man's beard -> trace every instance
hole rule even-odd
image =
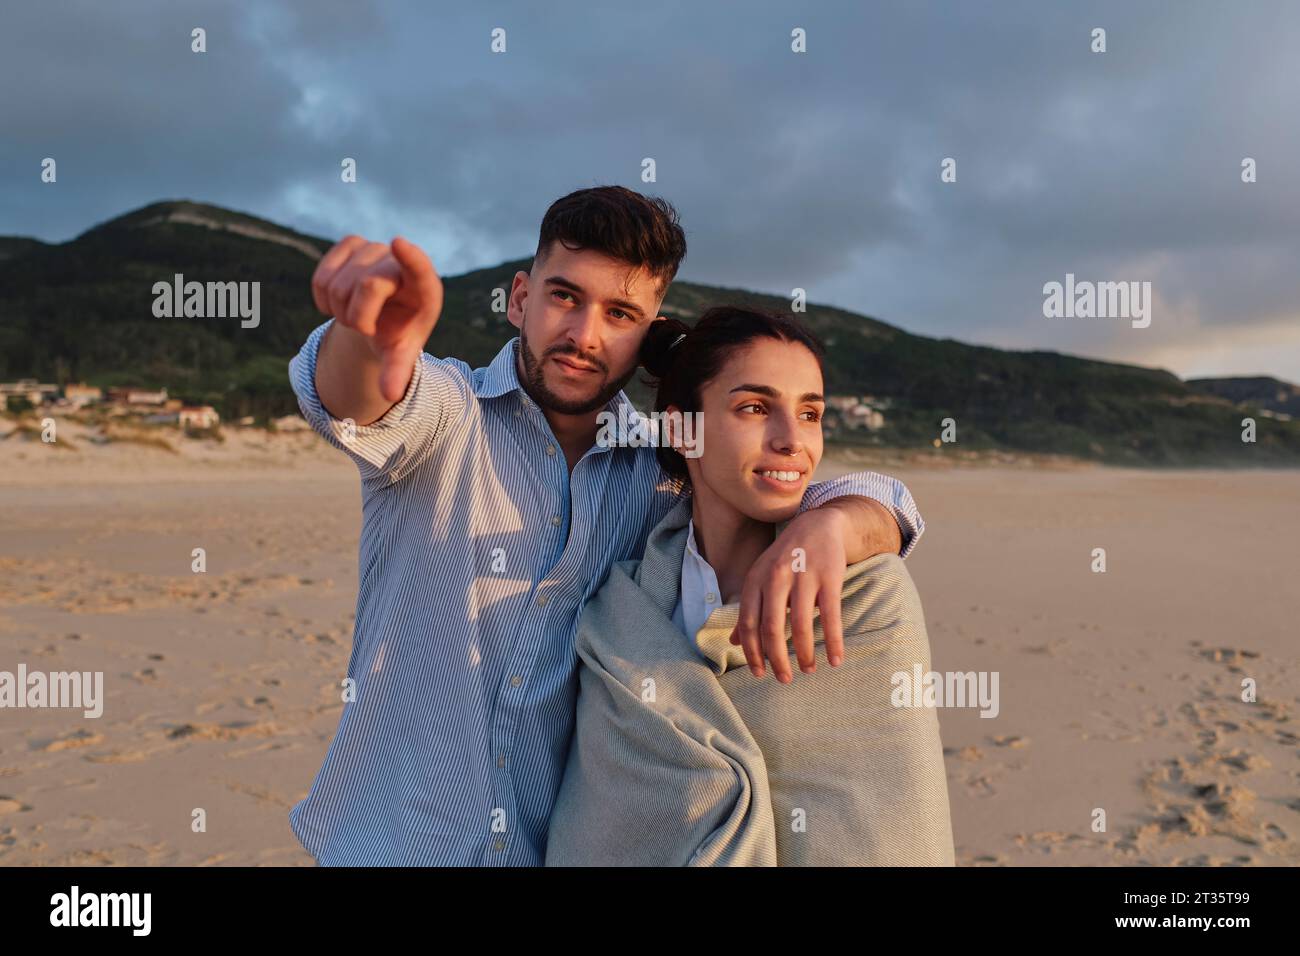
[[[549,389],[545,382],[543,367],[544,362],[555,355],[567,355],[584,364],[596,366],[599,373],[603,374],[607,372],[604,366],[577,352],[564,349],[555,349],[540,362],[533,357],[526,334],[521,326],[520,348],[525,370],[525,379],[523,383],[525,389],[540,407],[560,413],[573,415],[584,414],[603,408],[630,380],[636,369],[631,371],[620,381],[606,384],[589,400],[571,400],[562,398]]]

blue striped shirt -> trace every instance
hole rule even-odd
[[[323,407],[314,387],[316,354],[328,322],[315,329],[288,368],[293,388],[307,422],[358,464],[363,511],[355,628],[347,675],[352,682],[332,744],[307,796],[290,811],[290,823],[301,844],[323,865],[541,865],[548,820],[561,779],[573,725],[577,685],[574,638],[581,605],[598,589],[613,562],[642,557],[647,535],[678,499],[651,447],[591,447],[570,472],[562,449],[542,412],[521,387],[516,370],[517,337],[506,344],[486,368],[472,369],[463,361],[421,354],[404,398],[368,427],[334,419]],[[890,477],[861,473],[808,487],[800,511],[845,493],[876,498],[896,515],[909,553],[924,527],[907,488]],[[615,416],[641,417],[622,391],[605,406]]]

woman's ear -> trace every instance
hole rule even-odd
[[[677,406],[669,404],[665,409],[660,421],[662,446],[680,450],[682,439],[679,428],[682,420],[681,411]]]

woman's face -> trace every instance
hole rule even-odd
[[[755,520],[774,524],[794,516],[824,450],[821,421],[824,410],[823,379],[817,360],[805,345],[760,336],[735,352],[716,377],[702,388],[699,427],[702,438],[699,457],[686,459],[693,487],[703,507],[719,501]]]

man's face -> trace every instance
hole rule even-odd
[[[524,366],[520,382],[540,407],[564,414],[578,415],[599,410],[630,380],[637,367],[639,350],[650,323],[656,319],[660,300],[656,281],[644,267],[635,267],[592,250],[570,250],[558,241],[534,263],[531,273],[518,272],[514,278],[507,317],[521,332],[521,355]]]
[[[794,517],[823,452],[822,418],[824,413],[822,372],[813,354],[802,344],[760,337],[732,355],[717,376],[700,390],[700,446],[703,454],[686,460],[694,491],[704,509],[729,508],[756,521],[775,523]],[[775,471],[777,476],[762,474]]]

